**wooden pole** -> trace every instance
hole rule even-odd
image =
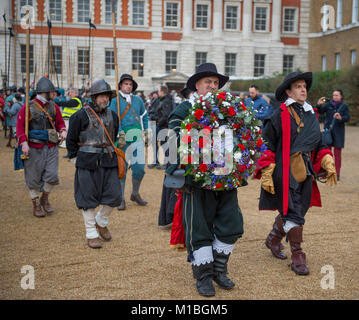
[[[14,38],[13,42],[14,46],[14,56],[13,60],[14,66],[13,70],[14,80],[14,85],[17,86],[17,69],[16,60],[17,62],[16,55],[16,43],[17,35],[14,31]]]
[[[116,30],[115,11],[115,0],[112,0],[112,19],[113,39],[114,56],[115,72],[116,89],[117,105],[117,113],[118,115],[120,128],[121,126],[121,121],[120,116],[121,118],[120,107],[119,93],[118,78],[118,70],[117,51],[116,34]]]
[[[27,7],[26,14],[26,27],[27,25],[26,34],[26,90],[25,111],[25,134],[28,140],[29,126],[29,100],[30,80],[30,31],[29,10]],[[28,159],[28,156],[23,155],[22,159]]]

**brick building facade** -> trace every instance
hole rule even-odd
[[[136,0],[117,0],[116,11],[116,32],[118,51],[119,74],[132,72],[139,84],[139,89],[147,93],[162,84],[166,84],[173,88],[182,88],[188,77],[194,73],[196,65],[208,61],[216,64],[220,72],[227,74],[233,79],[242,79],[266,76],[298,69],[307,70],[310,0]],[[25,5],[31,5],[34,9],[34,27],[31,31],[31,79],[37,78],[47,72],[47,19],[50,18],[52,25],[53,60],[59,76],[51,75],[53,81],[63,87],[71,85],[80,87],[90,79],[103,78],[115,85],[113,58],[113,50],[111,10],[111,0],[7,0],[5,6],[16,33],[16,71],[11,63],[10,83],[16,82],[20,86],[24,78],[24,64],[25,30],[21,28],[21,8]],[[91,50],[88,54],[89,42],[89,17],[97,29],[91,29]],[[0,56],[1,69],[4,69],[4,58]],[[2,26],[0,38],[4,36],[4,31]]]
[[[320,71],[344,69],[359,63],[359,59],[357,55],[359,51],[359,0],[319,0],[315,1],[311,1],[311,7],[309,44],[308,61],[309,70],[314,71]]]

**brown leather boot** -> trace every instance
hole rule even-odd
[[[298,275],[307,275],[309,274],[309,270],[306,265],[306,256],[301,247],[303,231],[303,226],[296,226],[298,227],[293,227],[288,233],[288,238],[290,245],[292,254],[291,258],[292,260],[291,269]]]
[[[45,217],[46,215],[43,211],[41,206],[40,201],[38,197],[37,197],[33,199],[32,198],[33,208],[33,215],[36,217]]]
[[[102,244],[99,238],[96,238],[92,239],[87,239],[88,241],[88,245],[89,247],[94,249],[101,248],[102,248]]]
[[[273,225],[273,228],[267,237],[265,244],[271,251],[274,257],[275,257],[282,260],[287,259],[287,255],[280,251],[284,249],[284,247],[281,243],[281,241],[286,235],[285,231],[283,229],[283,225],[284,223],[279,213],[279,215],[275,218],[275,221]]]
[[[40,203],[43,208],[45,212],[49,214],[54,212],[54,210],[51,206],[48,200],[49,195],[50,194],[44,191],[40,199]]]
[[[110,233],[107,227],[103,227],[99,226],[96,222],[96,227],[102,239],[106,241],[110,241],[112,238]]]

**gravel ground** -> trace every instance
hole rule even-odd
[[[102,249],[94,250],[87,247],[82,215],[76,208],[73,195],[74,166],[63,157],[65,150],[60,148],[60,164],[59,173],[61,182],[50,196],[50,201],[55,210],[54,214],[41,219],[32,216],[32,204],[24,183],[23,172],[13,172],[13,150],[5,147],[6,141],[0,131],[0,217],[1,221],[0,246],[0,299],[196,299],[203,299],[197,294],[190,264],[186,262],[186,252],[171,250],[169,246],[170,231],[161,229],[157,225],[164,171],[155,169],[147,169],[140,195],[150,203],[145,207],[140,207],[129,200],[131,180],[126,188],[127,210],[121,212],[115,209],[111,214],[109,227],[114,240],[104,244]],[[249,186],[239,189],[239,201],[244,217],[245,234],[236,244],[229,265],[229,275],[236,285],[232,291],[226,291],[216,287],[216,296],[209,299],[359,299],[359,214],[358,210],[359,194],[359,160],[358,127],[347,127],[346,147],[343,152],[342,180],[335,188],[319,183],[323,204],[323,208],[311,208],[306,217],[303,248],[306,253],[311,275],[304,277],[295,275],[288,266],[289,260],[282,261],[275,259],[264,245],[264,241],[271,228],[276,213],[258,211],[259,181],[249,180]],[[35,289],[24,290],[21,286],[22,267],[28,265],[33,266],[35,275]],[[321,285],[329,283],[325,278],[328,274],[326,265],[334,272],[334,289],[323,289]],[[285,252],[289,255],[289,246],[285,243]]]

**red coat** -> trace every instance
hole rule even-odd
[[[18,118],[16,128],[16,134],[19,144],[20,144],[25,141],[28,141],[28,138],[25,133],[25,103],[20,110],[18,116]],[[55,117],[54,121],[56,130],[59,132],[66,130],[66,126],[62,117],[60,108],[55,104],[54,103],[55,109]],[[43,148],[45,144],[39,143],[29,142],[29,146],[31,147],[38,148]],[[36,102],[40,104],[45,110],[47,109],[47,105],[46,105],[41,101],[35,98]],[[50,148],[55,146],[58,144],[53,143],[49,143],[47,144],[48,148]],[[29,109],[29,124],[31,120],[31,114]]]

